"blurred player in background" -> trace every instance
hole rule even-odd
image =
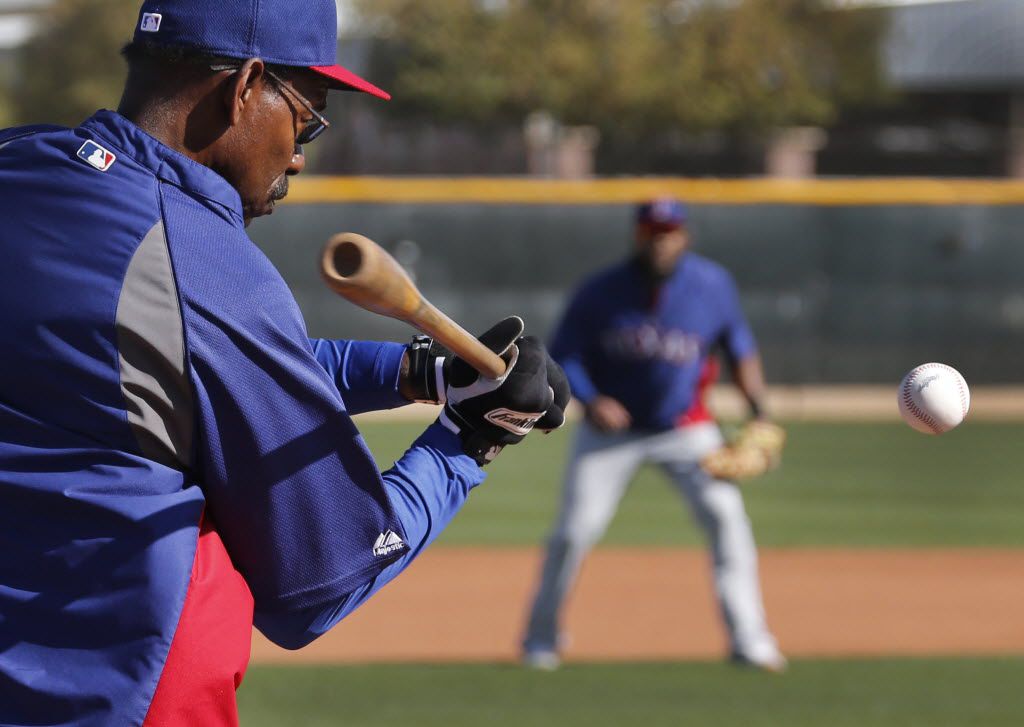
[[[562,505],[549,544],[523,645],[525,665],[550,669],[559,666],[560,610],[588,552],[604,533],[638,467],[648,462],[659,466],[690,505],[710,544],[717,592],[734,662],[778,672],[787,664],[767,626],[760,591],[755,543],[739,487],[735,483],[711,475],[702,463],[710,456],[732,455],[704,402],[705,389],[718,377],[713,352],[721,347],[733,371],[736,384],[748,402],[754,420],[764,420],[764,378],[755,340],[743,314],[733,279],[721,266],[690,251],[684,205],[673,199],[658,199],[636,208],[635,247],[628,259],[592,276],[573,296],[553,339],[552,354],[567,372],[573,395],[585,408],[565,477]]]
[[[325,131],[328,90],[357,90],[387,99],[387,94],[338,65],[335,0],[175,0],[147,0],[139,14],[134,40],[125,50],[130,69],[119,111],[100,111],[75,129],[39,125],[0,131],[0,347],[0,692],[0,724],[84,725],[236,725],[235,694],[249,659],[252,625],[284,648],[300,648],[324,633],[405,569],[448,523],[485,476],[481,467],[532,429],[558,427],[569,393],[563,375],[515,316],[500,322],[480,339],[509,363],[501,379],[484,379],[458,359],[432,353],[428,344],[309,339],[297,304],[280,275],[244,232],[251,219],[270,213],[306,162],[302,148]],[[412,400],[446,401],[443,413],[388,471],[381,473],[351,418],[358,412],[398,407]]]

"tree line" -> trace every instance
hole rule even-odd
[[[663,133],[722,131],[752,135],[789,125],[828,125],[846,108],[872,103],[885,96],[878,49],[886,27],[881,10],[838,10],[833,0],[431,0],[352,0],[357,34],[372,38],[367,75],[395,95],[381,113],[409,119],[422,118],[487,126],[520,124],[530,112],[545,110],[561,123],[595,125],[606,139],[631,140]],[[5,124],[41,122],[75,125],[97,108],[116,106],[125,68],[118,50],[131,35],[138,0],[58,0],[40,15],[39,31],[14,55],[15,71],[4,89]]]

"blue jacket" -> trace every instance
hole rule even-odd
[[[630,413],[635,430],[657,431],[670,429],[693,407],[707,358],[719,346],[736,362],[756,353],[756,342],[742,311],[737,291],[731,276],[723,267],[690,251],[683,256],[670,278],[656,287],[633,259],[617,264],[590,277],[573,296],[554,335],[550,353],[564,367],[574,396],[585,404],[601,393],[619,400]]]
[[[203,723],[186,712],[204,694],[231,693],[244,672],[252,614],[261,631],[285,647],[299,647],[321,634],[403,569],[448,522],[483,475],[447,429],[432,424],[393,468],[381,475],[350,415],[405,404],[397,392],[401,344],[309,340],[296,302],[276,270],[245,234],[239,194],[215,172],[169,149],[117,114],[103,110],[77,128],[31,127],[0,131],[0,629],[0,724],[110,725],[155,723],[156,702],[171,710],[167,723]]]

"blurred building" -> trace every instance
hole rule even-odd
[[[884,107],[848,115],[828,133],[828,140],[818,154],[818,171],[823,174],[998,176],[1024,177],[1024,4],[1020,0],[947,0],[891,8],[883,65],[889,82],[899,94],[899,100]]]

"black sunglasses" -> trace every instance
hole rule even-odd
[[[307,121],[302,129],[296,136],[296,144],[301,145],[308,144],[317,138],[330,127],[330,122],[321,114],[315,110],[310,102],[301,94],[276,74],[264,66],[264,72],[282,95],[289,95],[309,112],[314,117]],[[209,68],[214,71],[238,70],[241,66],[233,65],[213,65]]]

